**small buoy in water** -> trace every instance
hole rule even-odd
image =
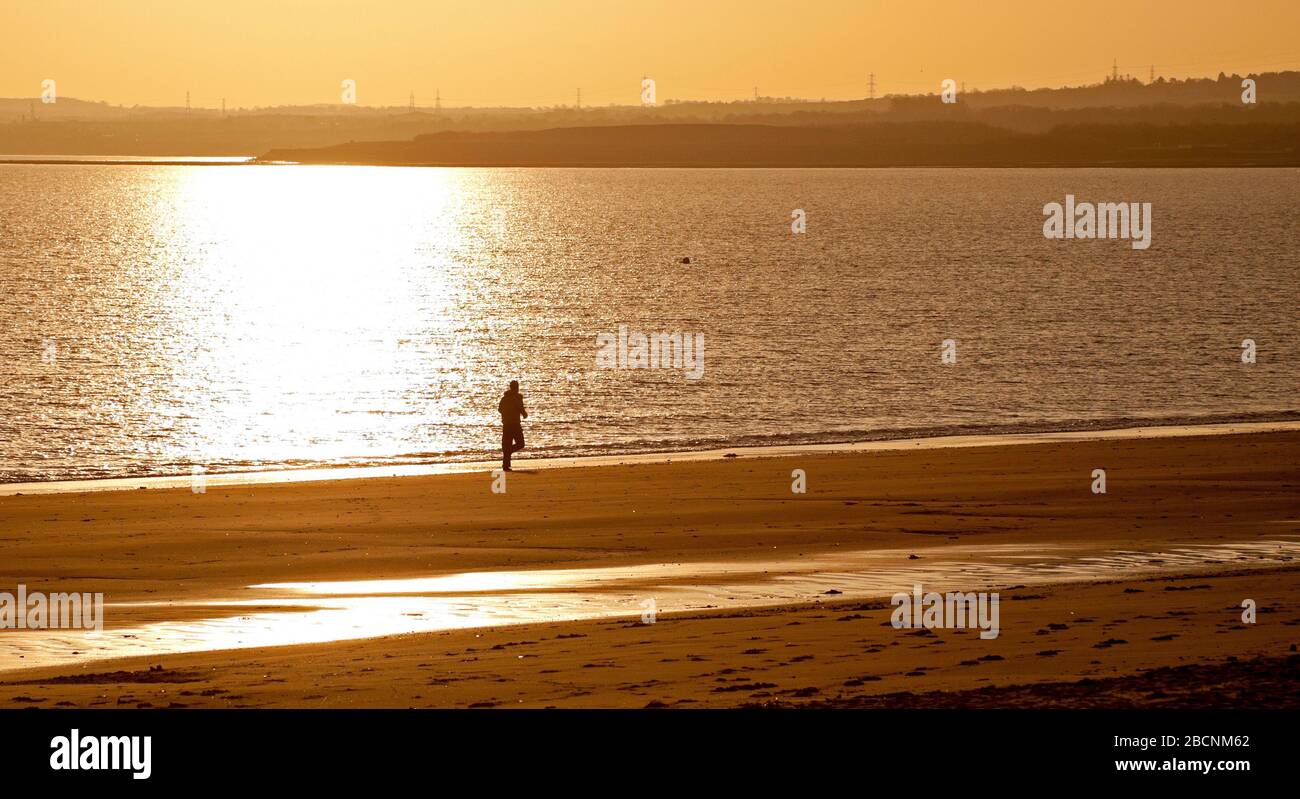
[[[684,257],[680,259],[680,263],[683,264],[691,264],[692,262],[690,257]]]

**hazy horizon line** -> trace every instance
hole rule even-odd
[[[330,102],[285,103],[265,105],[220,105],[225,98],[218,98],[216,105],[184,104],[170,105],[128,104],[102,99],[87,99],[70,95],[57,97],[60,102],[75,102],[125,110],[240,112],[286,109],[330,109],[436,111],[475,110],[527,111],[661,108],[667,106],[712,105],[842,105],[881,102],[889,99],[934,96],[942,91],[939,80],[932,90],[887,92],[875,97],[866,96],[842,98],[757,94],[753,97],[730,99],[680,99],[669,97],[651,105],[636,102],[568,103],[522,105],[500,104],[494,105],[454,104],[456,98],[442,98],[439,92],[434,105],[393,103],[381,104]],[[1026,93],[1071,91],[1101,88],[1111,83],[1143,86],[1178,84],[1277,75],[1300,74],[1299,66],[1295,68],[1236,72],[1221,71],[1216,76],[1156,76],[1154,81],[1130,74],[1120,74],[1117,81],[1108,75],[1095,82],[1029,88],[1018,84],[984,87],[972,86],[963,89],[963,93],[981,95],[1018,92]],[[39,92],[30,96],[0,97],[0,103],[43,102]]]

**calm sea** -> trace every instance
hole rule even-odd
[[[0,482],[265,468],[479,459],[499,448],[496,402],[507,381],[520,379],[529,406],[528,454],[545,456],[669,450],[766,443],[852,440],[952,432],[1064,429],[1155,421],[1275,417],[1300,412],[1298,170],[573,170],[235,166],[0,165]],[[1152,245],[1140,252],[1124,241],[1044,240],[1042,207],[1068,194],[1084,201],[1152,202]],[[597,335],[631,331],[704,334],[704,372],[697,380],[678,370],[597,369]],[[791,233],[791,214],[805,211],[807,233]],[[1245,338],[1256,342],[1256,363],[1241,362]],[[940,361],[945,339],[955,346],[956,363]]]

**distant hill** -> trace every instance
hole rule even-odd
[[[1032,166],[1300,166],[1300,121],[1277,123],[1193,125],[1066,125],[1044,133],[1024,133],[966,121],[926,121],[830,127],[801,127],[750,125],[650,125],[572,128],[506,133],[443,133],[419,136],[407,141],[350,143],[323,148],[271,150],[261,160],[305,163],[454,166],[715,167]]]
[[[1206,104],[1239,103],[1243,78],[1255,79],[1259,103],[1283,103],[1300,102],[1300,71],[1286,71],[1243,75],[1226,75],[1222,73],[1216,78],[1159,78],[1146,82],[1130,76],[1122,76],[1086,86],[1028,90],[1016,87],[986,91],[973,90],[962,97],[970,106],[980,108],[1011,105],[1063,110],[1086,108],[1117,108],[1168,104],[1185,106]]]

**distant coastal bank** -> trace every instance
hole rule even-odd
[[[355,142],[319,148],[273,149],[257,160],[262,163],[509,167],[843,168],[872,167],[1300,167],[1300,123],[1191,125],[1080,125],[1055,128],[1044,133],[1025,133],[965,122],[915,122],[870,125],[805,127],[762,125],[682,124],[557,128],[548,130],[497,132],[447,132],[423,135],[404,141]]]
[[[85,155],[72,156],[10,155],[0,155],[0,165],[112,165],[135,166],[241,166],[256,163],[255,157],[214,157],[202,156],[184,157],[162,156],[153,157],[141,156]]]

